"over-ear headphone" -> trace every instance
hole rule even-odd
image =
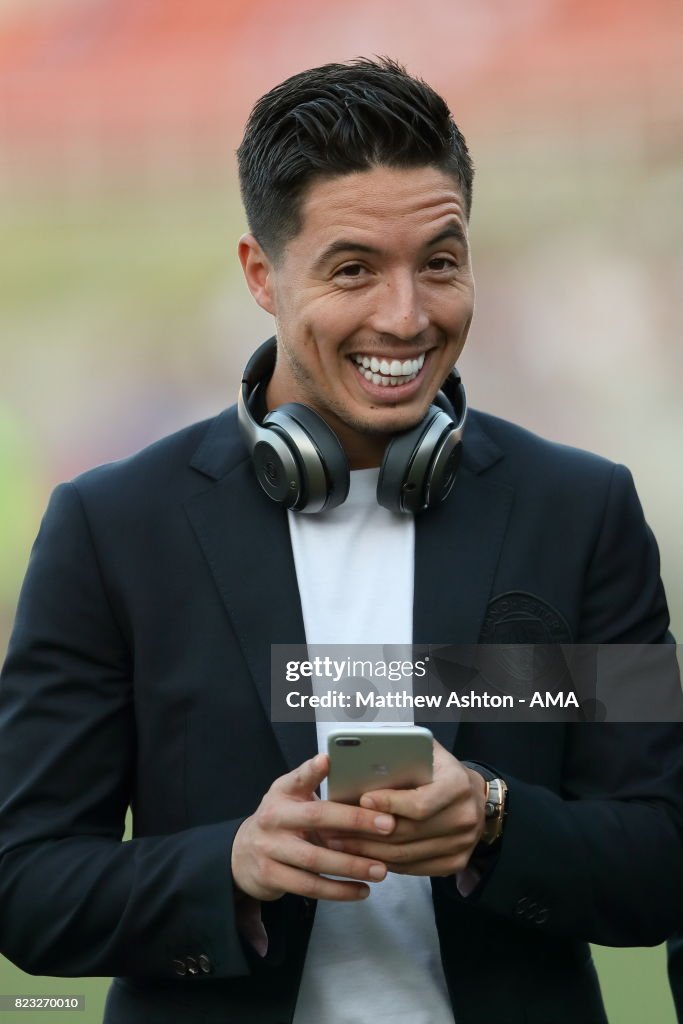
[[[293,511],[311,513],[332,509],[343,503],[349,492],[350,477],[348,463],[340,441],[321,416],[301,403],[286,403],[265,414],[265,387],[275,368],[276,338],[272,337],[258,348],[245,367],[238,397],[238,420],[261,487],[275,501]],[[414,427],[393,437],[387,446],[378,477],[377,498],[379,504],[393,511],[412,513],[432,507],[447,497],[454,483],[462,452],[462,439],[467,409],[466,395],[458,372],[453,368],[423,420]]]

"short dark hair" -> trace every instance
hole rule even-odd
[[[386,56],[374,60],[360,58],[344,63],[328,64],[296,74],[270,90],[253,107],[237,154],[241,194],[250,230],[273,261],[279,259],[288,241],[301,229],[301,208],[306,190],[313,181],[381,166],[405,168],[433,165],[454,177],[462,193],[468,219],[471,207],[473,168],[466,144],[443,98],[423,81],[408,74],[404,67]]]

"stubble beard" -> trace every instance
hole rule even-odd
[[[344,407],[333,401],[320,403],[313,378],[289,347],[283,344],[282,347],[293,381],[305,397],[303,404],[309,406],[323,418],[334,431],[337,424],[342,424],[346,429],[373,439],[385,439],[413,428],[422,420],[422,416],[411,417],[408,421],[382,424],[353,415]],[[399,408],[399,403],[382,406],[387,410]]]

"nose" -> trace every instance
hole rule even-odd
[[[412,273],[394,275],[388,278],[384,284],[373,292],[373,302],[374,308],[370,323],[373,330],[379,334],[392,335],[398,339],[408,341],[413,339],[429,327],[429,318],[420,295],[420,291]]]

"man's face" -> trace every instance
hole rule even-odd
[[[464,202],[455,180],[437,168],[395,169],[382,166],[368,171],[337,176],[312,184],[303,202],[301,230],[287,245],[277,266],[269,261],[252,235],[242,238],[239,253],[252,294],[277,319],[278,361],[266,394],[269,409],[293,400],[314,408],[340,437],[352,467],[378,465],[389,437],[419,423],[464,346],[474,309],[474,283],[471,269]]]

